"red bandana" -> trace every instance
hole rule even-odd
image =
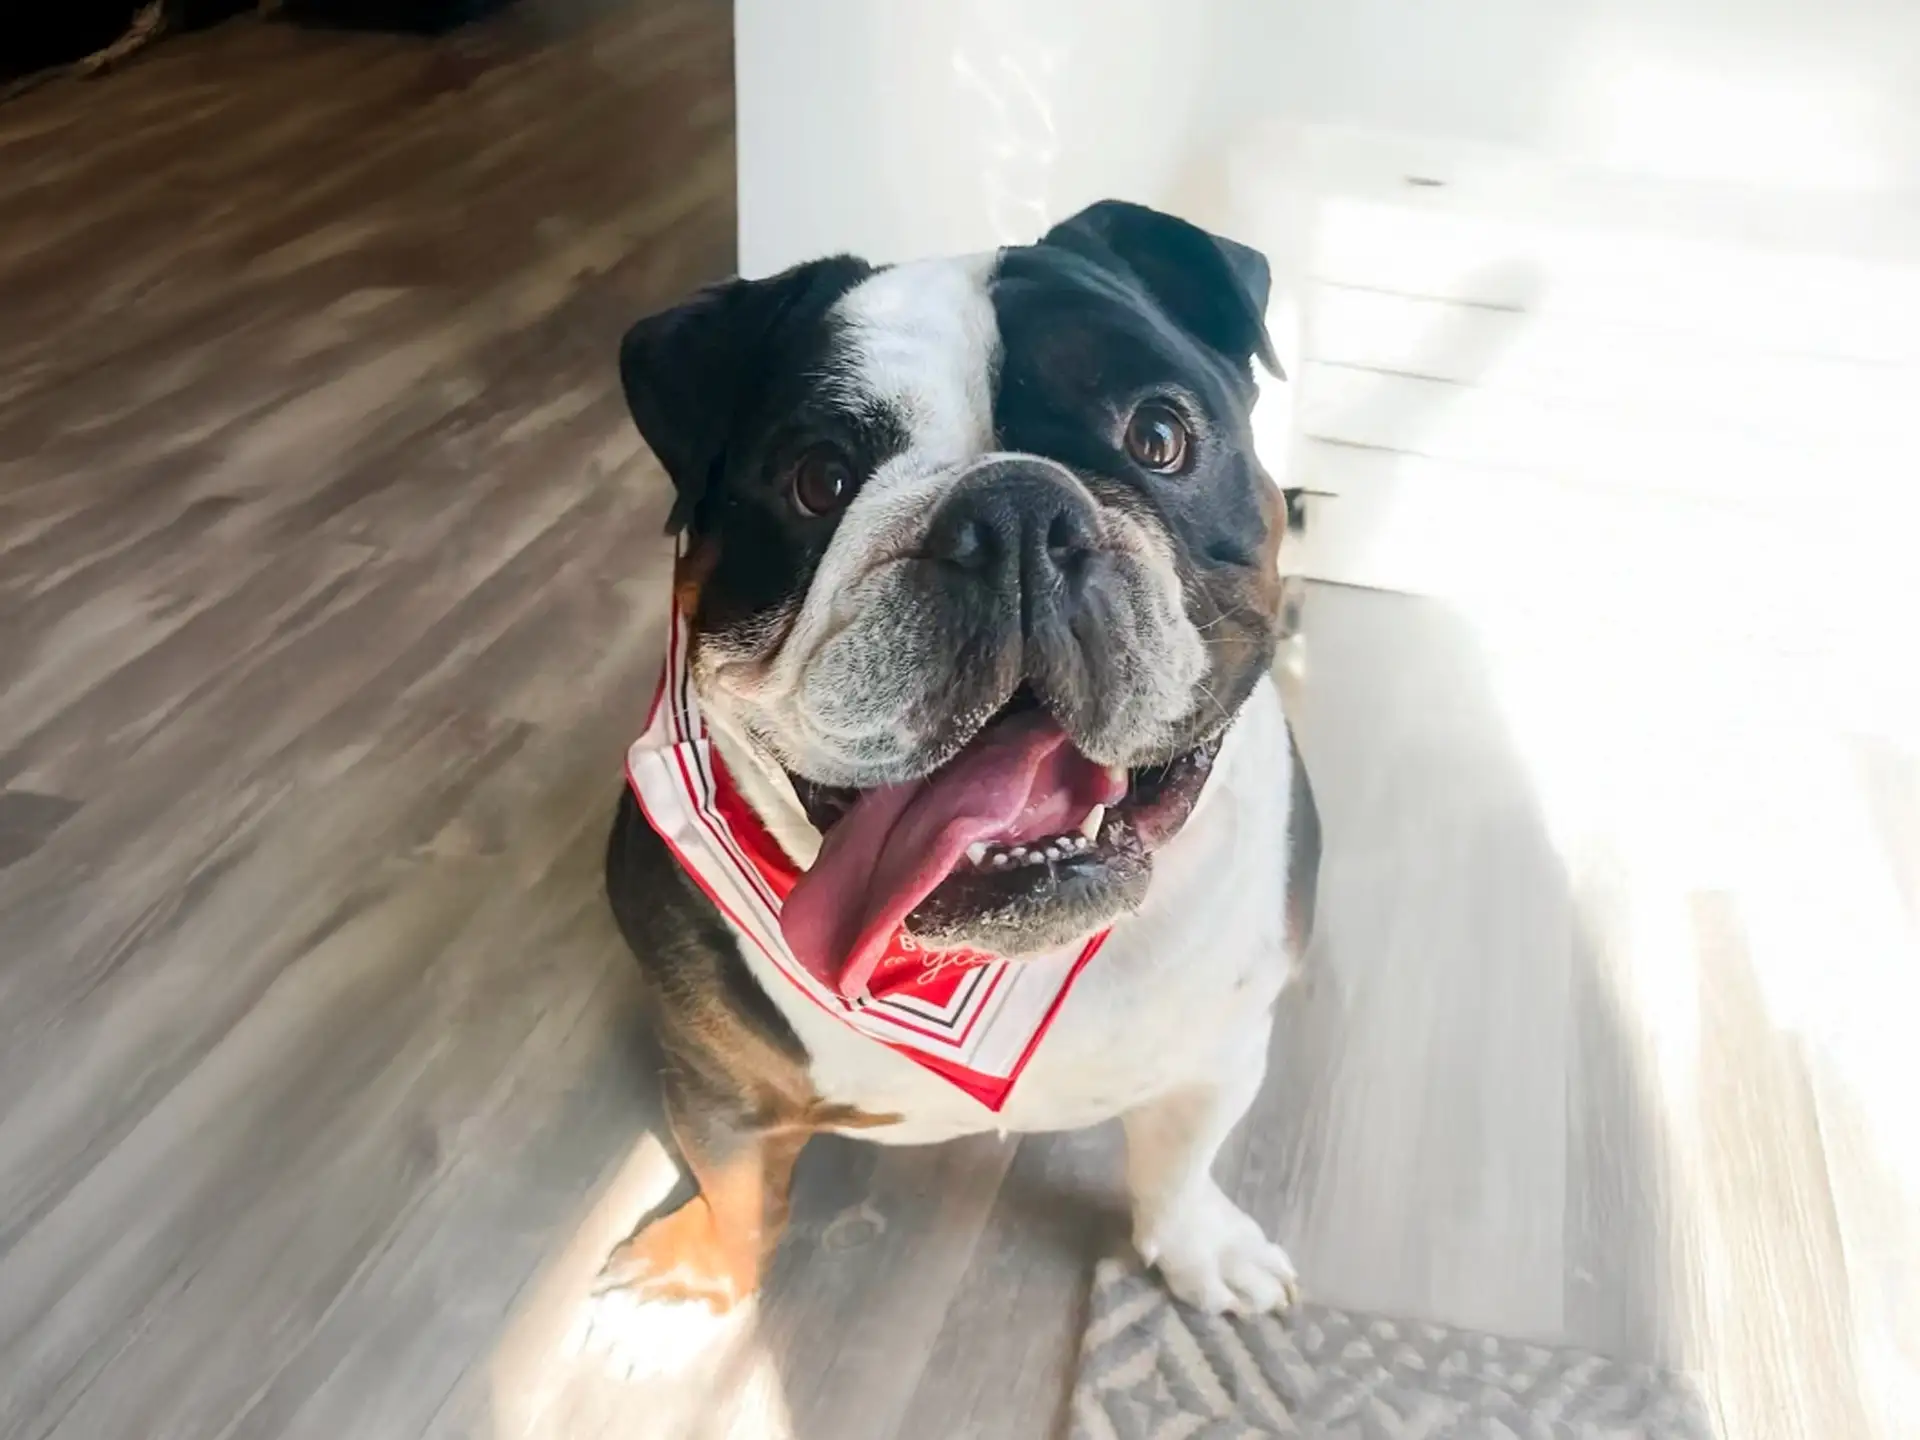
[[[1080,972],[1105,941],[1108,931],[1044,955],[1013,961],[969,950],[929,950],[901,929],[895,932],[862,997],[844,998],[830,977],[813,974],[794,957],[781,932],[780,911],[800,872],[739,793],[708,736],[687,668],[687,626],[674,603],[662,676],[644,733],[628,752],[627,777],[642,811],[682,865],[739,933],[809,998],[853,1027],[954,1084],[993,1111],[999,1112]]]

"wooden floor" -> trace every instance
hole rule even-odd
[[[169,45],[112,81],[45,87],[0,111],[0,1438],[86,1440],[738,1437],[1043,1437],[1059,1420],[1093,1257],[1121,1240],[1111,1133],[897,1151],[820,1143],[802,1161],[795,1226],[762,1308],[725,1328],[588,1298],[600,1256],[673,1178],[660,1153],[635,973],[602,906],[597,863],[623,755],[649,694],[664,596],[663,488],[618,399],[613,347],[629,319],[731,264],[733,187],[728,7],[699,0],[641,0],[611,16],[481,30],[437,48],[244,24]],[[1484,647],[1469,620],[1426,601],[1328,587],[1312,591],[1286,684],[1328,833],[1311,978],[1284,1001],[1270,1086],[1222,1169],[1327,1301],[1655,1359],[1697,1372],[1729,1437],[1897,1438],[1920,1432],[1920,1127],[1915,1126],[1920,767],[1903,741],[1694,720],[1668,744],[1667,693]]]

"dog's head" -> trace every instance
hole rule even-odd
[[[1259,254],[1150,209],[1106,201],[1059,225],[1033,246],[878,270],[848,257],[811,262],[764,281],[730,281],[635,326],[622,344],[621,375],[637,425],[677,487],[671,527],[686,533],[676,592],[693,631],[693,672],[703,706],[784,770],[824,843],[782,916],[795,951],[821,972],[853,966],[902,921],[922,940],[1019,956],[1090,933],[1143,900],[1155,852],[1186,820],[1229,723],[1272,663],[1280,599],[1276,561],[1287,505],[1255,459],[1249,428],[1256,360],[1277,371],[1263,321],[1269,270]]]

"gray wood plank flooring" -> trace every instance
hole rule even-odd
[[[664,595],[663,483],[624,415],[612,355],[629,319],[731,266],[734,203],[729,13],[708,0],[546,4],[436,45],[241,24],[168,44],[111,81],[44,87],[0,110],[0,1436],[8,1440],[326,1440],[1048,1436],[1059,1426],[1094,1257],[1123,1242],[1112,1130],[905,1152],[823,1142],[802,1159],[794,1225],[759,1309],[718,1327],[590,1301],[587,1283],[607,1248],[667,1187],[636,975],[603,909],[597,867],[622,753],[650,695]],[[1327,828],[1320,929],[1305,981],[1283,1000],[1267,1092],[1222,1162],[1223,1179],[1287,1241],[1320,1299],[1677,1364],[1700,1375],[1728,1437],[1909,1436],[1920,1374],[1920,1144],[1896,1097],[1920,1092],[1899,1026],[1920,914],[1920,765],[1902,740],[1840,734],[1786,753],[1802,812],[1722,825],[1803,874],[1833,943],[1810,945],[1766,864],[1650,863],[1671,848],[1644,756],[1623,747],[1591,762],[1633,804],[1577,843],[1467,619],[1426,601],[1322,587],[1306,595],[1303,665],[1283,678]]]

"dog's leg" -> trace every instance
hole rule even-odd
[[[642,1224],[611,1253],[595,1286],[597,1291],[626,1290],[643,1300],[696,1301],[724,1314],[755,1292],[789,1218],[792,1175],[798,1156],[811,1136],[823,1130],[853,1131],[898,1123],[898,1116],[878,1115],[790,1093],[766,1092],[752,1098],[728,1082],[691,1064],[668,1072],[663,1094],[668,1128],[698,1192],[686,1204]]]
[[[1218,1077],[1167,1094],[1128,1113],[1123,1120],[1135,1244],[1144,1259],[1157,1267],[1175,1296],[1207,1312],[1259,1313],[1287,1307],[1298,1298],[1298,1278],[1288,1255],[1224,1194],[1212,1177],[1211,1166],[1221,1146],[1253,1100],[1265,1071],[1265,1028]]]
[[[685,1086],[668,1088],[667,1122],[699,1192],[679,1208],[642,1226],[612,1252],[600,1276],[599,1290],[627,1289],[643,1300],[697,1301],[722,1314],[753,1294],[787,1220],[793,1166],[813,1127],[805,1125],[774,1125]]]

